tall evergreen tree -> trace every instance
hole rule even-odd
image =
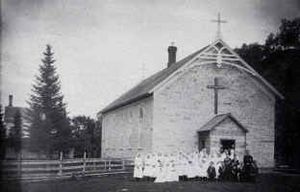
[[[68,151],[69,146],[71,137],[71,131],[68,119],[66,113],[66,105],[63,101],[63,96],[60,90],[61,88],[58,75],[56,72],[56,68],[54,65],[55,61],[53,58],[53,53],[50,45],[47,45],[44,53],[43,51],[44,58],[42,59],[42,63],[39,67],[40,76],[36,76],[36,79],[32,89],[32,93],[30,97],[29,104],[30,108],[29,113],[29,121],[31,122],[30,133],[30,138],[31,148],[36,151],[43,152],[49,155],[53,154],[55,152],[64,151],[64,152]]]

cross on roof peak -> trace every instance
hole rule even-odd
[[[217,29],[217,39],[221,39],[221,24],[223,23],[227,23],[227,21],[226,20],[222,20],[219,12],[218,14],[218,18],[215,20],[213,20],[211,21],[217,23],[218,28]]]

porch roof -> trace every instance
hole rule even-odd
[[[238,120],[231,115],[231,113],[226,113],[228,114],[221,114],[217,115],[210,120],[208,122],[198,129],[198,132],[203,132],[210,131],[215,127],[220,124],[225,120],[228,118],[231,120],[239,127],[245,132],[247,133],[248,131]]]

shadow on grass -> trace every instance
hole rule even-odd
[[[156,192],[179,192],[186,191],[190,192],[197,191],[209,192],[214,191],[226,191],[230,192],[241,191],[280,191],[300,191],[300,176],[292,176],[268,174],[260,174],[255,183],[225,182],[196,181],[176,182],[154,184],[154,183],[145,181],[139,182],[134,181],[131,176],[125,175],[98,177],[90,177],[72,178],[60,180],[33,182],[9,182],[3,183],[4,187],[2,191],[15,192],[19,191],[24,192],[82,192],[80,191],[89,192],[139,192],[143,191]]]

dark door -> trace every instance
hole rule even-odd
[[[220,150],[222,154],[225,150],[231,151],[229,150],[234,149],[235,149],[235,140],[229,139],[221,139],[220,141],[221,145],[221,149]]]

